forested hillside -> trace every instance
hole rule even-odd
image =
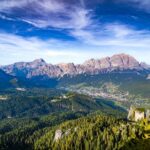
[[[107,116],[103,114],[99,115],[99,112],[90,115],[86,117],[81,117],[86,114],[80,113],[67,112],[69,113],[65,113],[59,114],[59,113],[46,116],[33,118],[11,119],[4,120],[0,121],[0,145],[1,149],[13,150],[33,150],[31,149],[40,150],[71,150],[78,149],[83,150],[87,149],[92,150],[103,150],[107,149],[109,150],[124,149],[129,150],[133,148],[137,144],[141,147],[145,142],[145,148],[149,146],[148,139],[145,139],[145,135],[144,124],[128,122],[121,119],[122,117]],[[128,146],[131,145],[132,147]]]
[[[21,150],[19,149],[25,150],[29,150],[34,149],[34,142],[40,138],[43,135],[49,131],[51,127],[63,122],[67,120],[75,119],[85,115],[84,113],[79,113],[68,112],[64,113],[57,113],[40,117],[32,118],[4,119],[0,121],[0,149],[5,150]]]
[[[91,116],[83,118],[73,121],[65,122],[60,125],[53,128],[47,133],[40,138],[40,139],[36,141],[35,145],[35,149],[38,150],[47,149],[60,150],[58,149],[65,150],[79,150],[77,149],[84,150],[109,150],[124,149],[126,146],[126,150],[134,148],[126,145],[128,142],[132,145],[136,144],[134,143],[136,140],[139,141],[139,146],[142,146],[140,145],[140,141],[144,141],[144,128],[138,124],[126,122],[122,120],[119,120],[113,117],[110,117],[98,115],[99,116],[91,117]],[[145,144],[145,150],[148,150],[148,144],[149,146],[148,142],[146,146]]]
[[[115,113],[118,111],[125,113],[126,111],[121,107],[117,105],[113,102],[109,100],[100,99],[92,98],[92,97],[80,94],[72,93],[54,89],[41,89],[34,88],[36,89],[31,88],[33,89],[27,89],[24,91],[19,91],[11,89],[10,90],[2,91],[1,93],[1,97],[5,97],[5,100],[0,100],[0,119],[6,118],[25,117],[35,117],[53,113],[56,112],[65,112],[69,111],[76,112],[80,111],[81,112],[88,113],[100,110],[105,113],[109,114],[114,112]]]

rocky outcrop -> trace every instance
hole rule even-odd
[[[129,111],[128,114],[128,120],[137,122],[138,121],[142,121],[140,120],[147,119],[149,122],[150,120],[150,110],[148,109],[136,107],[131,106]]]
[[[57,141],[62,138],[62,131],[60,130],[56,130],[55,132],[54,141]]]
[[[1,66],[1,69],[5,71],[7,73],[11,75],[28,78],[32,78],[38,76],[43,76],[51,78],[55,78],[64,76],[65,75],[76,75],[85,73],[90,74],[96,74],[102,72],[108,72],[113,71],[117,69],[123,70],[132,69],[141,70],[150,68],[149,66],[143,63],[140,64],[136,59],[131,56],[124,54],[120,54],[110,57],[103,58],[101,59],[91,59],[80,65],[76,65],[72,63],[64,64],[64,63],[56,65],[48,64],[42,59],[38,59],[33,61],[34,62],[21,62],[6,66]]]
[[[144,111],[140,111],[136,110],[135,113],[135,121],[139,121],[143,119],[144,119],[145,115],[144,117]]]
[[[135,108],[132,106],[131,106],[128,112],[128,114],[127,119],[130,120],[134,120],[134,114]]]
[[[146,118],[149,122],[150,120],[150,112],[149,108],[146,112]]]
[[[69,63],[67,64],[64,63],[56,65],[62,70],[62,75],[61,73],[62,76],[66,74],[68,74],[73,75],[77,73],[76,67],[73,63]]]
[[[135,121],[139,121],[143,119],[144,119],[144,110],[142,109],[136,108],[132,106],[131,105],[128,115],[128,120]]]
[[[54,140],[56,142],[61,139],[65,136],[67,136],[71,133],[71,129],[69,129],[64,132],[61,131],[63,130],[59,129],[55,131]]]

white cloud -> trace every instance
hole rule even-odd
[[[36,37],[32,38],[27,38],[11,34],[5,33],[0,32],[0,55],[1,61],[0,63],[7,64],[14,62],[23,61],[31,61],[38,58],[43,58],[49,62],[55,63],[62,62],[67,62],[71,61],[75,58],[76,60],[78,57],[78,52],[73,50],[73,46],[72,43],[70,43],[63,41],[51,39],[47,40],[42,40]],[[67,50],[66,48],[67,46]]]
[[[63,62],[80,62],[86,59],[93,57],[100,57],[117,53],[123,53],[121,52],[132,54],[141,60],[144,61],[144,60],[150,63],[148,57],[150,54],[149,50],[150,36],[150,31],[144,30],[136,30],[135,28],[122,24],[117,23],[105,24],[101,24],[92,19],[93,15],[91,10],[86,10],[84,0],[79,0],[81,5],[67,5],[59,0],[41,0],[43,1],[35,0],[0,0],[0,11],[9,16],[9,13],[14,14],[16,13],[16,10],[22,13],[17,19],[21,20],[39,28],[45,28],[52,27],[62,29],[68,29],[68,33],[79,40],[78,43],[74,43],[58,40],[51,39],[47,40],[43,40],[36,37],[28,38],[23,37],[6,33],[0,32],[0,52],[1,62],[8,63],[25,60],[30,61],[37,58],[43,58],[50,62],[56,63]],[[150,6],[148,1],[130,0],[126,0],[134,3],[135,5],[140,4],[140,6],[148,8]],[[0,13],[0,17],[4,19],[12,19],[1,14]],[[27,14],[22,12],[25,8],[29,10]],[[142,49],[147,55],[142,54]],[[6,60],[8,56],[9,60]],[[124,0],[117,0],[122,1]]]
[[[1,11],[3,11],[1,12],[8,10],[9,10],[15,7],[20,7],[26,4],[28,2],[25,0],[20,1],[14,0],[1,0],[0,3],[0,7],[1,5],[0,10]]]
[[[131,4],[136,7],[147,11],[148,12],[150,12],[150,0],[117,0],[117,2],[122,2],[126,3]]]
[[[59,2],[55,0],[56,1],[52,0],[47,0],[49,1],[45,0],[43,1],[36,1],[35,4],[38,8],[40,7],[42,8],[38,11],[38,9],[34,8],[37,9],[35,10],[39,12],[38,13],[40,13],[41,12],[42,14],[42,11],[48,12],[46,13],[52,12],[56,13],[57,12],[61,12],[65,10],[65,5],[61,2]]]
[[[120,46],[141,47],[145,48],[149,47],[150,39],[150,31],[146,30],[137,30],[129,26],[121,24],[115,23],[113,24],[106,24],[101,26],[99,30],[97,28],[99,27],[96,27],[96,29],[86,30],[75,30],[71,32],[72,35],[76,37],[81,41],[85,43],[90,45],[103,46]]]
[[[12,21],[16,21],[14,19],[1,14],[0,13],[0,18],[5,20]]]
[[[105,28],[105,32],[106,31],[113,34],[114,36],[119,38],[123,38],[135,33],[136,32],[132,29],[131,29],[125,25],[121,24],[116,24],[118,23],[114,24],[108,24],[103,28]]]
[[[64,14],[66,17],[66,19],[61,16],[58,15],[51,17],[45,19],[45,16],[41,16],[43,17],[39,19],[40,18],[31,18],[33,19],[27,18],[21,19],[21,20],[33,25],[37,27],[42,28],[52,27],[62,29],[72,29],[72,30],[85,28],[86,27],[90,25],[91,21],[89,17],[87,16],[89,15],[87,10],[81,9],[83,8],[77,8],[79,9],[75,9],[74,12],[69,12],[69,14]]]
[[[17,13],[18,19],[22,20],[35,26],[41,28],[51,27],[65,29],[79,29],[84,28],[90,25],[90,15],[89,10],[88,10],[83,7],[85,1],[81,0],[80,1],[81,5],[77,5],[69,4],[63,2],[59,0],[41,0],[43,1],[35,0],[9,0],[4,0],[0,1],[0,12],[2,12],[6,14],[10,14],[9,13],[13,14]],[[24,9],[29,9],[28,13],[24,13]],[[16,10],[20,12],[16,12],[16,11]],[[18,15],[21,14],[20,16]]]
[[[42,58],[46,60],[47,62],[57,64],[55,63],[66,62],[64,63],[70,62],[81,63],[87,59],[94,58],[100,58],[106,56],[110,56],[117,53],[126,53],[134,56],[140,60],[140,61],[144,61],[150,64],[149,56],[150,56],[149,46],[150,40],[150,36],[148,35],[142,38],[139,33],[137,35],[136,31],[132,31],[131,34],[135,33],[135,37],[132,37],[128,39],[126,38],[121,38],[121,39],[114,36],[116,38],[105,38],[96,36],[92,33],[86,32],[84,34],[82,29],[81,31],[81,35],[75,35],[78,36],[82,36],[83,43],[75,43],[64,41],[51,39],[47,40],[43,40],[36,37],[28,38],[23,37],[11,34],[5,33],[0,32],[0,64],[9,64],[14,62],[23,61],[31,61],[38,58]],[[147,31],[143,31],[143,33]]]

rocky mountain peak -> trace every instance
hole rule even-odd
[[[127,68],[132,69],[138,67],[139,67],[140,64],[139,63],[135,58],[129,55],[125,54],[122,53],[122,54],[113,55],[112,57],[107,57],[100,59],[91,59],[87,61],[83,64],[84,66],[89,67],[100,69],[115,68],[125,68],[123,69]]]
[[[75,63],[63,63],[56,65],[48,64],[42,59],[37,59],[32,62],[21,62],[6,66],[2,66],[1,69],[2,69],[7,73],[11,75],[20,76],[31,78],[35,76],[40,76],[57,77],[61,77],[65,75],[65,74],[72,75],[82,74],[84,73],[91,74],[95,74],[103,72],[109,72],[118,69],[122,70],[135,69],[139,70],[148,69],[150,70],[150,66],[144,63],[140,63],[133,57],[129,55],[125,54],[122,53],[122,54],[113,55],[112,57],[107,57],[100,59],[92,59],[85,61],[85,63],[78,65],[73,64]]]
[[[76,74],[76,65],[75,67],[74,63],[60,63],[62,64],[58,64],[58,65],[65,75],[66,74]]]
[[[120,67],[132,69],[138,67],[139,67],[139,62],[133,57],[129,55],[125,54],[117,54],[119,55],[114,55],[110,58],[111,66],[113,67],[117,67],[122,68]]]
[[[41,64],[46,64],[45,60],[41,58],[39,59],[37,59],[32,62],[32,63]]]

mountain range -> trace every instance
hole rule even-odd
[[[119,71],[130,70],[142,71],[145,70],[149,71],[150,70],[150,66],[145,63],[141,63],[139,62],[133,57],[129,55],[125,54],[116,54],[118,55],[114,55],[111,57],[107,57],[100,59],[91,59],[86,61],[82,64],[75,65],[74,63],[63,63],[55,65],[50,64],[46,63],[43,59],[37,59],[31,62],[19,62],[9,65],[0,67],[3,71],[10,75],[18,77],[26,78],[30,79],[31,78],[42,76],[42,77],[51,78],[59,78],[64,76],[65,75],[69,75],[73,76],[83,74],[94,74],[105,73],[114,71],[119,70]]]
[[[20,62],[5,66],[0,67],[0,149],[13,150],[28,150],[33,149],[37,150],[50,149],[73,149],[74,146],[77,149],[90,149],[87,147],[93,147],[93,149],[125,149],[125,150],[137,148],[142,149],[143,145],[149,149],[149,140],[145,139],[150,135],[148,126],[145,120],[144,123],[126,121],[127,111],[131,105],[138,106],[149,109],[150,107],[150,66],[144,63],[141,63],[131,56],[124,54],[120,54],[100,59],[90,59],[82,64],[76,65],[72,63],[54,65],[46,63],[43,59],[38,59],[31,62]],[[134,146],[133,143],[138,143],[138,146]]]

